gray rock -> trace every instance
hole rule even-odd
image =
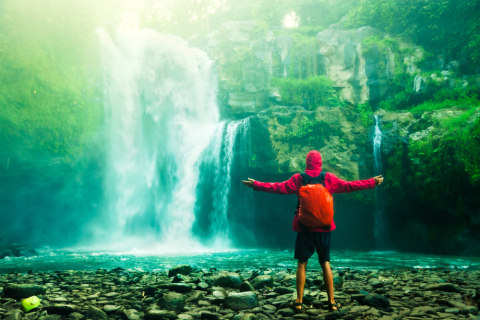
[[[241,310],[252,309],[258,306],[258,300],[257,295],[253,292],[242,292],[238,293],[232,292],[233,293],[229,293],[225,301],[226,306],[231,309],[236,310]]]
[[[96,307],[92,306],[90,306],[87,311],[86,313],[86,317],[87,319],[98,320],[107,320],[108,318],[107,314],[100,309]]]
[[[427,285],[425,288],[425,290],[429,290],[433,291],[438,290],[436,291],[455,292],[460,292],[460,291],[457,287],[450,283],[438,283],[440,284],[435,284]]]
[[[103,310],[108,314],[109,313],[113,313],[121,309],[121,306],[107,304],[103,306]]]
[[[12,311],[7,313],[3,319],[6,320],[20,320],[24,317],[24,313],[20,310],[14,310]]]
[[[142,314],[138,311],[135,309],[127,309],[123,310],[123,315],[125,319],[130,320],[141,320],[142,318]]]
[[[217,286],[235,288],[240,288],[241,285],[243,281],[242,277],[237,273],[222,273],[218,275],[219,276],[215,279],[214,284]]]
[[[248,281],[244,281],[244,283],[243,281],[240,287],[240,291],[242,292],[249,291],[254,291],[255,289],[253,285]]]
[[[210,320],[217,320],[219,319],[219,315],[215,313],[207,311],[202,311],[201,314],[201,319]]]
[[[175,312],[166,310],[149,310],[145,315],[144,319],[147,320],[158,320],[173,319],[177,319]]]
[[[169,310],[179,311],[180,310],[185,306],[185,298],[182,294],[174,292],[168,292],[160,298],[159,304],[160,306]]]
[[[4,288],[3,295],[5,297],[16,299],[21,299],[31,297],[31,296],[45,294],[47,289],[45,287],[33,284],[9,284]]]
[[[255,289],[259,289],[267,287],[269,288],[273,287],[273,277],[270,275],[262,275],[255,277],[251,282]]]
[[[193,272],[193,268],[191,266],[187,265],[179,265],[181,266],[177,266],[169,270],[168,275],[170,277],[172,277],[178,274],[187,275]]]
[[[78,311],[79,308],[77,306],[68,304],[53,304],[55,305],[48,306],[44,308],[50,314],[54,314],[67,315],[74,312]]]
[[[164,289],[168,289],[168,290],[180,293],[184,293],[189,292],[193,290],[193,286],[192,284],[180,283],[172,283],[168,284],[160,286],[160,288]]]
[[[295,292],[295,289],[293,288],[280,286],[278,287],[274,287],[273,291],[279,294],[286,294]]]
[[[378,294],[369,294],[365,297],[364,302],[364,304],[380,309],[385,309],[390,308],[390,302],[385,296]]]
[[[255,314],[249,313],[238,313],[231,319],[234,320],[256,320],[257,316],[256,318]]]

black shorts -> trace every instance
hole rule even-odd
[[[331,232],[298,232],[296,237],[294,258],[301,262],[307,262],[308,260],[313,254],[316,248],[318,256],[320,262],[330,261],[330,246]]]

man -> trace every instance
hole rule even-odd
[[[330,265],[330,232],[336,228],[334,221],[328,226],[317,228],[307,228],[300,223],[298,213],[298,206],[293,221],[293,231],[297,232],[294,258],[298,260],[296,276],[297,298],[294,306],[297,312],[302,310],[303,297],[306,275],[306,268],[308,260],[313,254],[316,248],[321,267],[323,272],[323,277],[327,292],[329,305],[331,311],[337,311],[341,306],[335,302],[334,295],[333,277]],[[330,193],[344,193],[367,189],[371,189],[383,182],[383,176],[377,176],[367,180],[349,181],[345,181],[338,178],[333,174],[325,172],[324,177],[323,184]],[[261,182],[250,179],[242,181],[245,185],[259,191],[282,194],[297,194],[298,198],[300,188],[305,184],[301,174],[297,173],[285,182],[273,183]],[[310,177],[319,177],[322,172],[322,159],[320,153],[315,150],[311,150],[306,157],[306,168],[305,173]]]

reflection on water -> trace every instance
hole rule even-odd
[[[0,273],[15,272],[67,270],[95,270],[101,268],[107,269],[120,268],[143,271],[162,271],[181,264],[189,264],[196,268],[207,269],[213,268],[229,270],[274,268],[285,269],[296,267],[296,262],[293,258],[293,252],[285,250],[273,250],[252,249],[248,250],[237,250],[225,252],[207,252],[177,256],[137,252],[133,253],[87,252],[45,250],[39,256],[27,258],[22,257],[16,258],[7,258],[0,261]],[[420,254],[401,253],[392,251],[357,252],[347,251],[332,251],[332,267],[338,268],[374,269],[399,268],[480,268],[480,258],[476,257],[441,256]],[[309,266],[309,270],[317,270],[321,268],[313,256]]]

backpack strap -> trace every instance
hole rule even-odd
[[[306,172],[300,173],[301,177],[302,177],[303,185],[312,184],[322,184],[325,188],[325,180],[326,172],[322,171],[317,177],[312,177],[305,173]]]

